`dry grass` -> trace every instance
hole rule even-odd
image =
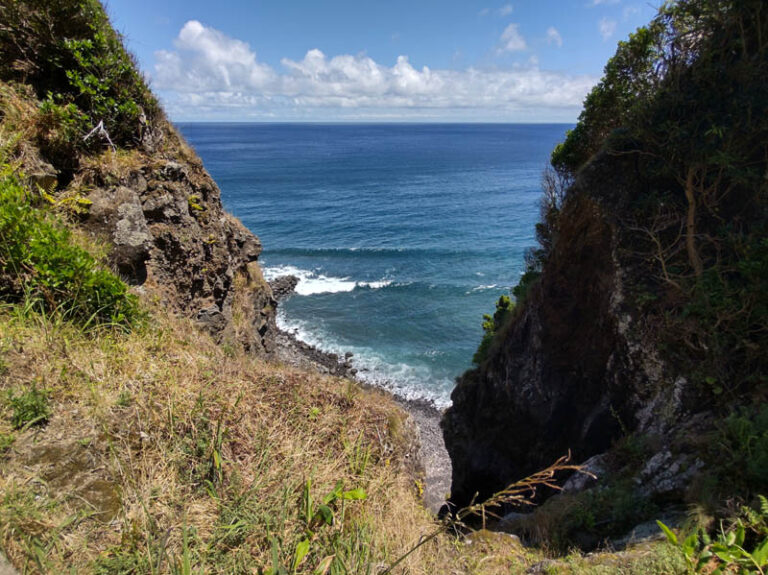
[[[40,129],[38,121],[38,103],[28,87],[8,84],[0,81],[0,157],[17,162],[22,165],[33,166],[39,165],[41,161],[37,148],[32,144],[38,136]]]
[[[0,543],[15,566],[33,572],[182,572],[186,561],[197,572],[249,573],[277,562],[291,572],[298,543],[309,540],[309,551],[295,572],[309,572],[328,566],[328,573],[375,573],[398,558],[436,525],[420,504],[406,455],[410,438],[405,414],[384,394],[360,389],[348,381],[267,364],[230,347],[222,348],[187,322],[155,313],[153,323],[132,334],[84,334],[70,325],[5,307],[0,313],[0,437],[13,437],[12,446],[0,455]],[[446,535],[424,546],[397,569],[404,573],[466,572],[474,561],[461,549],[473,549]],[[12,431],[6,392],[34,386],[50,390],[52,416],[47,426]],[[364,489],[365,500],[342,499],[328,504],[334,515],[333,526],[305,516],[305,492],[308,481],[315,509],[340,481],[344,490]],[[491,544],[498,556],[516,552],[516,544],[508,536]]]
[[[24,572],[129,573],[263,573],[380,573],[439,526],[421,505],[407,455],[413,450],[407,417],[385,394],[361,389],[347,380],[325,377],[263,362],[232,347],[219,347],[190,323],[155,312],[151,324],[131,334],[83,333],[73,326],[6,306],[0,312],[0,548]],[[655,550],[632,556],[610,555],[596,561],[574,557],[549,563],[544,552],[525,548],[510,535],[479,531],[462,540],[445,532],[426,543],[393,570],[393,574],[523,573],[537,563],[552,573],[602,573],[612,565],[627,573],[664,573],[653,566],[664,560]],[[50,390],[52,417],[46,426],[13,431],[7,393],[32,387]],[[340,498],[328,505],[334,516],[333,525],[307,515],[307,486],[316,511],[340,481],[343,491],[363,489],[366,499]],[[294,565],[301,542],[308,541],[308,554]]]

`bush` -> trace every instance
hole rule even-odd
[[[130,54],[125,50],[120,37],[112,28],[99,0],[11,0],[0,4],[0,80],[22,82],[32,85],[38,98],[45,101],[43,111],[44,120],[54,125],[57,139],[67,138],[67,142],[80,150],[101,149],[105,143],[93,138],[84,143],[83,136],[101,121],[117,146],[133,147],[141,143],[142,131],[161,113],[158,103],[147,87]],[[54,147],[61,149],[62,141],[53,141]],[[45,150],[47,143],[44,136],[40,146]]]
[[[484,314],[483,319],[483,325],[484,335],[478,348],[473,357],[473,363],[478,365],[484,362],[487,357],[490,348],[496,333],[506,321],[510,314],[514,308],[514,304],[507,295],[501,295],[496,304],[496,310],[492,316],[488,314]]]
[[[712,461],[717,461],[721,467],[722,483],[728,491],[733,491],[735,486],[739,488],[739,492],[756,493],[768,486],[768,406],[753,410],[743,409],[733,413],[724,420],[720,426],[719,439],[716,443],[717,448]]]
[[[110,324],[129,327],[139,319],[140,314],[136,297],[128,293],[128,287],[111,272],[101,266],[89,253],[72,242],[70,231],[41,209],[34,206],[32,194],[21,185],[15,176],[6,175],[0,179],[0,300],[15,302],[25,301],[31,308],[44,313],[54,313],[87,326]]]

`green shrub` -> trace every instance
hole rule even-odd
[[[51,413],[48,400],[49,398],[49,392],[34,386],[27,390],[22,392],[9,392],[8,397],[8,403],[12,411],[11,422],[14,429],[20,429],[34,425],[41,425],[47,423]]]
[[[15,176],[6,175],[0,179],[0,300],[15,302],[25,301],[31,308],[44,313],[54,313],[87,326],[111,324],[130,328],[139,318],[140,313],[136,297],[128,293],[128,288],[119,278],[103,267],[85,250],[73,243],[70,232],[42,209],[33,205],[33,195],[21,185]]]
[[[729,415],[721,424],[715,452],[712,456],[713,461],[717,461],[719,470],[722,475],[721,482],[732,493],[737,487],[739,492],[756,492],[765,488],[768,483],[768,405],[763,405],[760,409],[750,410],[742,409]]]
[[[515,296],[517,305],[521,305],[525,300],[532,285],[536,283],[540,277],[540,272],[532,270],[528,270],[522,275],[518,285],[513,288],[512,293]]]
[[[124,48],[121,37],[112,28],[99,0],[11,0],[0,4],[0,80],[23,82],[31,85],[40,100],[44,100],[43,121],[65,120],[54,125],[59,126],[53,146],[61,149],[63,143],[79,149],[102,149],[105,144],[96,137],[83,142],[83,136],[102,121],[113,142],[118,146],[134,148],[141,140],[142,130],[161,114],[159,105],[147,87],[131,56]]]
[[[484,331],[483,339],[473,357],[473,363],[479,365],[485,361],[493,341],[494,337],[497,332],[505,322],[514,308],[514,304],[507,295],[502,295],[496,303],[496,310],[492,316],[488,314],[483,315],[483,322],[482,326]]]
[[[0,433],[0,455],[6,452],[12,446],[15,441],[15,436],[10,433],[6,434],[4,433]]]
[[[737,517],[726,528],[721,522],[719,530],[713,538],[704,529],[698,529],[682,540],[662,522],[656,521],[670,544],[677,548],[684,556],[691,572],[711,574],[728,573],[758,573],[763,574],[768,566],[768,500],[762,496],[758,496],[760,504],[759,510],[742,507]]]

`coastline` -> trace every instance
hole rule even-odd
[[[310,369],[320,373],[353,380],[362,387],[376,389],[387,394],[408,413],[415,423],[418,430],[419,462],[424,471],[424,505],[436,515],[444,504],[451,487],[451,462],[444,444],[440,421],[444,412],[428,400],[414,400],[401,397],[382,387],[375,386],[357,377],[357,371],[351,364],[352,353],[348,353],[342,357],[332,353],[325,352],[298,339],[294,334],[278,328],[275,343],[274,359],[282,363],[305,369]],[[278,303],[292,294],[295,283],[290,275],[273,279],[270,283]]]

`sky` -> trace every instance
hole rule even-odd
[[[616,44],[653,17],[659,4],[641,0],[533,0],[503,1],[415,0],[107,0],[107,11],[173,121],[448,122],[575,122],[585,96],[600,78],[606,60],[615,52]]]

